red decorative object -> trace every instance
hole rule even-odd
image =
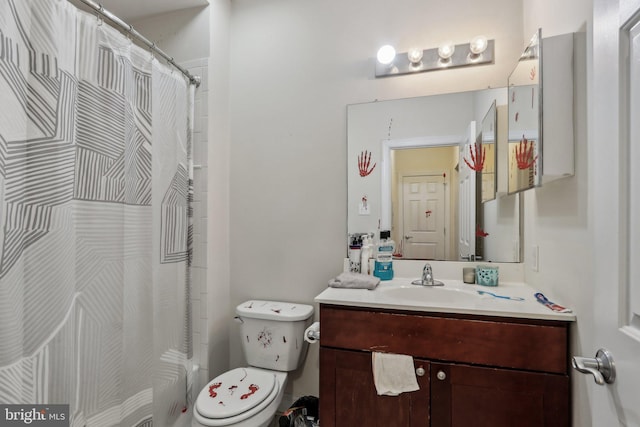
[[[272,346],[273,338],[271,331],[270,331],[265,328],[258,334],[257,341],[265,348]]]
[[[522,140],[519,143],[515,150],[515,155],[518,169],[523,170],[528,169],[534,165],[538,157],[537,154],[534,158],[533,154],[534,146],[534,141],[529,141],[523,136]]]
[[[369,175],[374,169],[377,163],[370,167],[371,153],[365,150],[358,156],[358,165],[359,173],[361,177],[365,177]]]
[[[482,171],[484,164],[486,153],[486,148],[481,146],[483,144],[476,143],[469,146],[469,150],[471,157],[471,163],[465,158],[463,159],[467,166],[471,169],[478,172]]]
[[[242,400],[246,399],[257,392],[259,389],[258,385],[252,384],[249,387],[249,393],[243,394],[241,397]]]
[[[481,225],[477,225],[476,232],[476,237],[485,237],[489,236],[489,233],[487,233],[479,226]]]
[[[221,386],[221,383],[214,383],[209,387],[209,391],[210,397],[214,398],[217,396],[217,392],[214,390]]]

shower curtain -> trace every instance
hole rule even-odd
[[[2,0],[0,6],[0,404],[69,404],[71,426],[172,426],[183,422],[190,400],[191,368],[190,293],[190,248],[191,140],[194,91],[179,72],[169,69],[97,17],[78,10],[65,0]]]

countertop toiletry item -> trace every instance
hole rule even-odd
[[[361,259],[362,239],[362,235],[359,234],[350,236],[349,252],[350,268],[349,272],[360,273],[361,269]]]
[[[392,280],[394,275],[392,262],[393,260],[393,254],[395,247],[395,242],[390,237],[391,233],[387,230],[380,232],[380,240],[377,246],[376,254],[376,258],[373,275],[380,278],[382,280]]]
[[[475,282],[475,268],[471,267],[467,267],[463,268],[463,282],[469,284],[474,284]]]
[[[520,297],[513,296],[499,295],[491,292],[480,290],[476,292],[481,295],[487,295],[491,296],[495,298],[504,299],[515,301],[524,301],[524,298]]]
[[[360,268],[360,272],[363,274],[370,274],[369,267],[369,260],[372,250],[372,245],[370,237],[367,233],[362,239],[361,257]]]
[[[340,288],[370,289],[374,289],[380,282],[380,278],[378,278],[358,273],[346,272],[348,273],[342,273],[328,283],[329,287]]]
[[[548,300],[546,296],[539,292],[534,294],[534,295],[538,301],[539,302],[547,307],[552,310],[557,312],[564,313],[570,313],[573,311],[572,310],[552,302]]]
[[[498,267],[487,266],[481,265],[476,266],[476,284],[484,286],[498,286],[498,280],[499,276],[498,271]]]

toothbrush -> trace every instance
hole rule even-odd
[[[538,302],[539,302],[547,307],[552,310],[561,313],[570,313],[573,311],[572,310],[552,302],[547,299],[548,298],[541,293],[539,292],[535,294],[534,295]]]
[[[481,295],[489,295],[495,298],[498,298],[511,300],[516,301],[524,301],[524,298],[520,297],[516,297],[501,295],[496,294],[491,292],[480,290],[476,292]]]

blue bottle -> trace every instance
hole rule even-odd
[[[390,238],[391,233],[387,230],[380,232],[380,240],[376,249],[376,256],[373,275],[383,280],[392,280],[394,275],[392,262],[393,260],[393,255],[395,247],[395,243]]]

